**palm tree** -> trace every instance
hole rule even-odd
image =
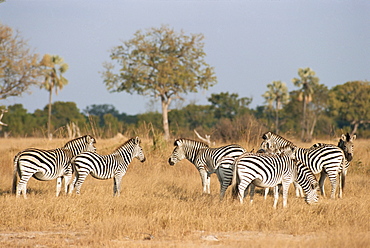
[[[51,129],[51,114],[52,94],[54,88],[57,95],[58,91],[62,89],[64,85],[68,84],[68,80],[61,75],[68,70],[68,64],[64,63],[64,59],[57,55],[53,55],[45,54],[40,64],[44,67],[44,73],[45,79],[43,84],[42,82],[41,88],[45,88],[49,93],[48,116],[48,136],[50,140],[52,138]]]
[[[313,90],[315,86],[317,86],[319,82],[319,78],[315,76],[315,72],[310,68],[309,67],[307,68],[299,68],[298,70],[298,74],[300,78],[293,78],[292,81],[294,85],[301,88],[299,92],[298,99],[300,102],[301,100],[303,104],[302,119],[302,130],[301,137],[302,141],[306,141],[306,135],[308,134],[307,113],[307,104],[312,101],[314,90]]]
[[[280,81],[273,81],[272,83],[267,85],[268,89],[262,96],[264,97],[267,103],[270,108],[273,108],[273,105],[275,105],[275,132],[278,133],[279,131],[279,111],[282,107],[282,105],[287,103],[289,100],[289,96],[288,89],[285,83]]]

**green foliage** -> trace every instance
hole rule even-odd
[[[352,81],[344,84],[335,86],[330,92],[330,108],[331,116],[335,117],[339,121],[346,122],[354,127],[353,128],[352,132],[356,132],[359,126],[370,123],[370,81]]]
[[[243,115],[244,113],[248,112],[248,106],[252,101],[252,99],[247,97],[239,98],[238,99],[239,95],[236,93],[229,94],[228,92],[222,92],[219,94],[212,94],[210,98],[208,98],[208,101],[212,104],[211,107],[214,112],[214,115],[216,119],[226,118],[231,120],[235,118],[237,116]]]
[[[105,70],[102,74],[106,88],[112,92],[121,92],[136,93],[140,95],[147,95],[161,99],[163,120],[163,128],[167,140],[169,137],[169,132],[167,116],[169,104],[175,98],[181,98],[181,94],[186,94],[192,92],[196,92],[200,89],[207,89],[216,83],[216,79],[214,71],[204,60],[206,54],[203,50],[204,45],[203,41],[204,37],[200,34],[185,35],[183,32],[178,33],[166,26],[158,28],[151,28],[145,34],[140,30],[135,33],[133,38],[120,45],[113,48],[110,56],[119,68],[116,72],[113,63],[104,63]]]
[[[35,117],[29,114],[28,114],[26,109],[24,109],[22,104],[14,104],[16,105],[8,106],[8,111],[3,117],[2,121],[8,125],[9,126],[3,126],[2,128],[3,132],[17,137],[22,136],[27,136],[33,134],[34,131],[39,128]]]
[[[287,103],[288,103],[289,99],[288,89],[285,83],[280,81],[273,81],[272,83],[267,85],[268,91],[267,91],[262,95],[265,99],[267,104],[267,108],[273,110],[274,110],[275,116],[275,132],[279,134],[279,112],[283,105]]]
[[[52,104],[52,123],[55,128],[59,128],[64,126],[71,122],[75,122],[78,126],[82,126],[85,122],[85,118],[83,114],[81,114],[79,109],[77,107],[76,103],[72,102],[64,102],[58,101]],[[47,111],[47,107],[45,107],[44,111],[46,112]]]

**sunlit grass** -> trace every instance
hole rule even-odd
[[[37,245],[53,247],[69,246],[152,247],[180,246],[189,247],[200,247],[210,245],[219,245],[223,247],[243,247],[247,246],[262,247],[312,246],[319,247],[370,247],[370,171],[369,167],[370,155],[370,142],[363,140],[355,140],[355,157],[349,172],[343,199],[321,199],[318,205],[309,206],[302,200],[294,197],[293,186],[290,191],[287,208],[283,210],[281,197],[276,211],[272,207],[273,200],[271,195],[265,202],[259,190],[252,205],[247,202],[243,206],[230,198],[230,188],[223,203],[218,200],[219,186],[216,175],[212,175],[211,195],[202,195],[199,175],[194,166],[187,161],[183,161],[173,166],[168,165],[167,159],[172,151],[172,144],[161,150],[152,150],[150,141],[142,141],[147,160],[144,164],[134,159],[122,181],[122,192],[120,197],[113,197],[113,180],[102,181],[88,177],[81,189],[81,195],[55,197],[55,181],[43,182],[31,179],[28,185],[29,195],[27,201],[22,198],[16,199],[10,192],[13,169],[12,159],[17,152],[28,147],[54,148],[62,146],[68,140],[12,139],[0,139],[0,146],[0,174],[0,243],[2,247],[27,246],[33,247]],[[126,140],[114,139],[97,141],[98,152],[109,153]],[[207,236],[216,237],[217,241],[206,240]],[[249,149],[255,147],[241,144]],[[330,188],[327,181],[326,190]]]

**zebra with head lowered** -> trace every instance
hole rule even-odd
[[[348,132],[346,135],[342,134],[341,138],[340,138],[337,146],[343,150],[346,159],[345,164],[343,170],[339,172],[339,192],[338,194],[341,199],[343,195],[343,190],[345,185],[345,181],[348,169],[350,165],[350,161],[353,159],[353,141],[356,139],[356,135],[351,136]],[[323,186],[327,175],[325,171],[322,171],[320,177],[319,181]],[[311,146],[311,148],[315,148],[321,146],[334,146],[334,145],[322,143],[317,143]]]
[[[337,183],[337,176],[344,166],[346,160],[345,159],[343,151],[339,147],[333,146],[326,146],[312,147],[307,149],[298,147],[291,142],[280,136],[271,132],[267,132],[261,137],[265,140],[261,144],[260,149],[271,152],[277,152],[281,151],[284,147],[289,147],[293,149],[293,157],[304,164],[315,174],[319,174],[324,170],[328,176],[332,187],[331,192],[331,198],[335,198],[336,187]],[[323,182],[320,181],[319,184],[321,193],[324,197],[325,195]]]
[[[56,197],[60,195],[62,180],[64,177],[65,186],[65,190],[67,193],[72,177],[72,168],[69,161],[75,156],[84,151],[90,151],[94,152],[96,148],[94,146],[96,142],[92,136],[88,135],[72,140],[66,143],[64,147],[51,150],[45,150],[34,148],[29,148],[17,154],[14,159],[14,171],[12,192],[18,197],[22,193],[25,199],[27,198],[26,193],[27,184],[30,178],[32,177],[42,181],[57,179]],[[17,174],[21,178],[17,185]]]
[[[276,208],[279,196],[278,189],[278,185],[281,183],[283,191],[283,207],[287,206],[288,189],[291,183],[296,180],[306,194],[305,200],[309,204],[318,202],[317,189],[318,182],[312,172],[305,166],[301,163],[297,163],[288,156],[289,148],[287,148],[288,150],[287,154],[284,153],[280,154],[256,153],[245,153],[233,161],[226,158],[221,161],[221,164],[229,164],[233,163],[234,170],[234,174],[232,182],[232,193],[234,198],[239,197],[240,202],[243,203],[244,194],[246,189],[252,185],[250,194],[251,202],[253,201],[254,191],[254,186],[266,188],[273,187],[274,189],[274,200],[273,207]]]
[[[137,136],[136,138],[132,138],[127,141],[110,154],[106,155],[102,155],[92,152],[84,152],[73,158],[71,162],[75,172],[74,186],[77,194],[80,194],[81,187],[87,176],[90,174],[97,179],[104,180],[114,178],[113,192],[115,196],[119,196],[121,189],[121,182],[122,178],[126,173],[128,166],[135,157],[143,163],[146,159],[140,144],[141,142]],[[73,188],[72,187],[68,193],[72,193]]]
[[[219,161],[225,157],[229,157],[233,159],[239,156],[245,152],[245,149],[239,145],[235,144],[228,145],[216,148],[211,148],[206,144],[202,142],[189,139],[180,138],[174,142],[175,147],[168,161],[171,166],[182,160],[186,159],[195,165],[196,169],[199,171],[202,182],[203,189],[203,193],[210,194],[210,176],[212,173],[216,173],[220,184],[220,199],[222,200],[229,185],[231,185],[233,172],[233,167],[219,167]]]

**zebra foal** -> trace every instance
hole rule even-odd
[[[211,148],[206,144],[202,142],[189,139],[180,138],[174,142],[175,147],[168,161],[170,165],[174,165],[181,160],[186,159],[194,164],[194,165],[199,172],[202,181],[203,193],[210,194],[210,176],[212,173],[216,173],[220,184],[220,199],[222,200],[229,185],[231,185],[232,179],[232,168],[228,167],[219,167],[219,161],[225,157],[229,157],[233,159],[244,153],[245,149],[239,145],[235,144],[228,145],[216,148]]]
[[[74,186],[76,190],[76,194],[80,194],[81,187],[87,176],[90,174],[97,179],[104,180],[114,178],[113,192],[114,196],[120,196],[122,178],[126,173],[128,166],[135,157],[141,162],[144,162],[146,159],[140,144],[141,142],[137,136],[136,138],[131,138],[119,147],[112,153],[104,156],[94,152],[84,152],[73,158],[71,162],[75,172]],[[69,193],[72,193],[73,189],[71,187]]]
[[[22,192],[24,198],[27,198],[26,192],[27,184],[30,178],[33,177],[38,180],[43,181],[57,179],[56,197],[60,195],[62,180],[64,178],[66,194],[72,177],[72,169],[69,161],[75,156],[84,151],[95,151],[95,140],[91,135],[87,135],[72,140],[66,143],[64,147],[51,150],[45,150],[34,148],[29,148],[17,154],[14,159],[14,168],[12,189],[12,193],[19,197]],[[17,175],[19,175],[20,180],[17,185]]]
[[[342,150],[338,147],[331,145],[325,145],[316,147],[306,148],[300,148],[295,145],[290,141],[278,135],[271,132],[267,132],[261,137],[265,140],[260,144],[260,149],[270,152],[276,153],[280,152],[288,147],[292,149],[294,158],[301,162],[311,170],[314,174],[318,174],[324,171],[328,175],[331,185],[331,198],[335,199],[335,195],[337,183],[337,177],[344,167],[346,162],[344,154]],[[324,185],[324,181],[320,179],[319,183],[321,195],[325,196]]]
[[[244,194],[246,189],[251,186],[250,198],[252,203],[254,195],[254,186],[265,188],[274,187],[274,200],[273,207],[276,209],[279,197],[278,186],[281,183],[283,192],[283,207],[287,207],[288,190],[291,183],[296,180],[306,194],[305,201],[309,204],[318,202],[317,189],[317,180],[311,171],[301,163],[295,163],[288,155],[282,154],[249,153],[245,153],[233,161],[225,159],[224,158],[223,163],[233,163],[234,169],[234,174],[232,182],[232,193],[234,198],[239,197],[240,202],[243,203]]]

